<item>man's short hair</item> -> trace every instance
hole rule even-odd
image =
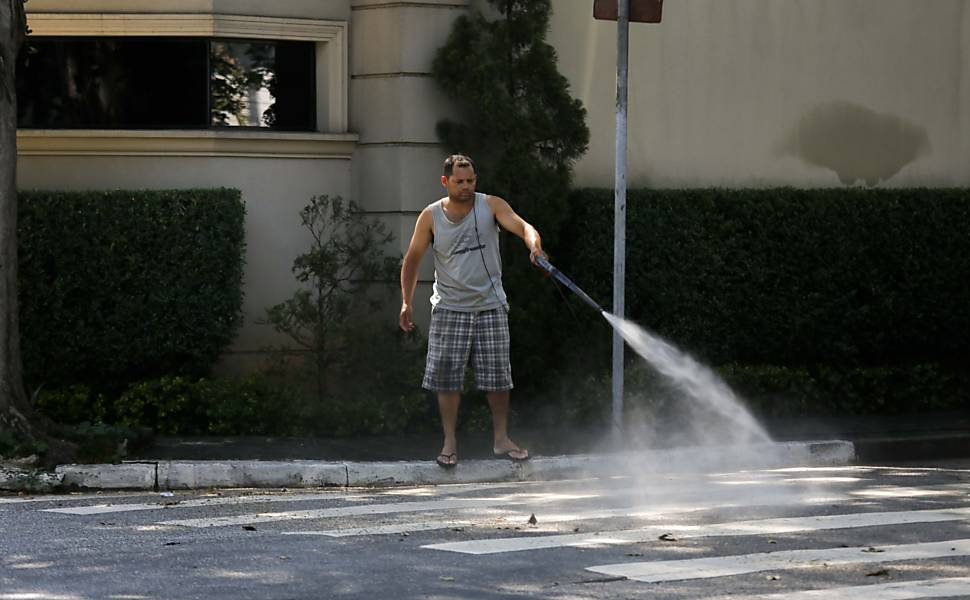
[[[468,156],[461,154],[453,154],[444,160],[443,175],[450,178],[455,167],[470,167],[474,172],[475,168],[474,162]]]

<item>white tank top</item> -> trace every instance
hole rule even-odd
[[[432,245],[435,269],[435,278],[431,300],[432,306],[460,312],[474,312],[506,306],[507,302],[501,279],[502,271],[499,243],[499,226],[484,194],[476,192],[473,209],[457,223],[448,219],[442,207],[444,198],[431,204],[434,229]]]

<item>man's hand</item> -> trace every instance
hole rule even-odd
[[[541,245],[537,240],[530,248],[530,262],[535,266],[539,266],[536,262],[536,256],[540,256],[544,259],[548,260],[548,257],[544,251],[542,250]]]
[[[413,322],[412,311],[411,306],[405,303],[402,303],[399,322],[401,329],[405,332],[412,332],[415,326]]]

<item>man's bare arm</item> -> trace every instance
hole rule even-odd
[[[541,246],[541,237],[536,229],[517,214],[505,200],[496,196],[488,196],[487,200],[498,221],[503,228],[521,238],[530,252],[530,261],[535,265],[535,257],[539,255],[546,259],[546,255]]]
[[[431,243],[433,234],[432,217],[430,207],[426,207],[420,214],[415,225],[415,229],[402,263],[401,276],[401,282],[402,304],[399,323],[402,330],[410,331],[414,328],[412,307],[413,301],[413,295],[416,287],[420,262]]]

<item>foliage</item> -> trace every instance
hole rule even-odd
[[[204,432],[205,410],[194,393],[197,382],[193,382],[179,376],[167,376],[157,379],[133,384],[115,403],[115,408],[119,422],[127,426],[143,425],[160,434],[187,434]]]
[[[213,75],[210,80],[211,108],[214,124],[220,126],[238,125],[243,126],[257,126],[261,124],[271,127],[275,124],[275,102],[264,110],[259,119],[260,123],[251,123],[248,111],[250,107],[248,97],[266,88],[272,98],[276,98],[276,81],[274,69],[274,47],[271,43],[249,42],[242,44],[225,41],[212,41],[210,48],[209,58]]]
[[[177,376],[168,376],[134,383],[118,397],[108,400],[102,395],[96,396],[82,385],[42,392],[41,410],[54,418],[71,416],[73,425],[64,429],[68,437],[100,449],[113,448],[127,439],[144,439],[146,430],[161,435],[210,435],[341,436],[427,431],[435,425],[430,398],[414,386],[407,392],[400,387],[393,393],[378,385],[367,386],[364,394],[330,398],[324,402],[302,393],[299,389],[271,373],[257,373],[241,378],[193,379]],[[15,442],[4,438],[0,443],[11,447]]]
[[[461,122],[445,120],[438,124],[439,137],[447,148],[468,153],[476,160],[481,182],[493,193],[508,198],[527,219],[539,215],[548,216],[562,208],[561,195],[567,191],[573,162],[585,152],[590,138],[581,101],[570,98],[568,82],[558,71],[555,50],[545,41],[551,10],[550,0],[489,0],[502,16],[494,21],[477,11],[458,18],[448,40],[435,56],[432,68],[434,78],[446,94],[457,102],[463,113]]]
[[[5,458],[15,458],[26,457],[43,453],[44,448],[38,446],[36,442],[25,439],[15,431],[3,429],[0,429],[0,459]]]
[[[970,373],[946,364],[928,363],[887,367],[849,367],[827,364],[795,367],[761,364],[729,363],[714,369],[738,396],[741,403],[760,418],[819,416],[918,414],[924,412],[963,411],[970,409]],[[609,424],[611,413],[611,372],[605,368],[597,371],[579,370],[549,385],[555,392],[543,399],[540,410],[533,409],[528,418],[567,427],[602,428]],[[649,423],[656,427],[680,420],[698,408],[683,405],[681,397],[644,361],[634,354],[625,369],[624,386],[624,405],[627,423]]]
[[[36,405],[38,409],[57,423],[68,424],[79,424],[83,422],[104,422],[110,418],[108,414],[110,406],[104,394],[93,392],[89,385],[76,384],[56,389],[41,389],[36,395]]]
[[[567,197],[574,163],[586,150],[590,139],[582,103],[570,96],[568,81],[558,72],[556,51],[545,41],[551,12],[551,0],[489,0],[495,20],[476,10],[458,18],[446,43],[437,53],[432,64],[433,77],[447,96],[456,102],[461,112],[461,122],[446,120],[438,124],[438,135],[448,152],[465,152],[475,160],[480,190],[506,199],[520,215],[542,232],[543,247],[555,257],[559,244],[559,228],[568,215]],[[544,365],[560,363],[559,347],[547,344],[541,336],[524,332],[553,330],[568,318],[553,287],[543,282],[526,258],[528,254],[519,240],[507,235],[502,250],[506,259],[502,282],[511,299],[512,359],[516,387],[527,396],[539,391],[529,384],[532,373]]]
[[[966,365],[970,359],[970,293],[965,283],[970,264],[970,191],[963,189],[795,189],[758,190],[633,190],[629,193],[626,286],[627,317],[696,354],[704,362],[716,364],[736,363],[804,367],[816,364],[867,367],[925,364]],[[612,194],[607,190],[580,190],[571,195],[574,217],[567,231],[584,242],[570,247],[558,265],[596,299],[612,296],[612,239],[588,233],[612,230]],[[609,335],[595,335],[598,345],[585,336],[586,355],[608,361]],[[580,331],[607,331],[597,316],[584,309],[578,323]]]
[[[970,409],[970,388],[962,373],[970,357],[970,321],[965,274],[970,271],[970,193],[964,189],[858,189],[786,190],[631,190],[629,194],[625,316],[677,344],[706,364],[716,365],[756,410],[766,415],[902,413],[909,410]],[[569,292],[554,301],[570,310],[568,318],[549,326],[527,328],[523,333],[558,351],[530,355],[528,369],[516,371],[516,387],[532,390],[526,419],[546,418],[605,423],[609,415],[611,328]],[[610,190],[576,190],[570,197],[570,219],[562,235],[581,241],[563,249],[555,262],[595,299],[607,306],[612,295],[612,237],[595,232],[612,231],[613,199]],[[651,410],[663,410],[664,396],[639,376],[642,360],[627,349],[626,399],[633,405],[647,403]]]
[[[381,298],[375,294],[368,295],[372,285],[397,274],[398,263],[381,252],[391,238],[380,223],[365,217],[354,204],[322,196],[312,199],[300,216],[311,237],[310,249],[296,258],[293,269],[298,281],[307,285],[288,300],[267,310],[267,321],[297,344],[297,349],[279,348],[271,354],[277,362],[268,370],[240,379],[199,377],[197,373],[175,372],[136,381],[113,393],[93,392],[94,386],[77,384],[41,390],[38,401],[45,413],[61,421],[74,423],[102,421],[132,428],[143,427],[163,435],[353,435],[426,429],[434,423],[429,399],[418,387],[425,348],[417,335],[407,335],[377,323],[366,311],[376,309]],[[292,364],[303,365],[312,375],[310,394],[294,374]]]
[[[151,431],[145,428],[85,422],[70,428],[64,428],[60,431],[64,438],[74,442],[77,446],[77,458],[79,462],[92,464],[99,463],[117,463],[148,446],[151,441]]]
[[[118,393],[131,382],[168,374],[205,375],[235,335],[241,322],[244,233],[244,208],[237,190],[201,190],[78,192],[21,192],[19,224],[20,296],[25,374],[28,386],[53,388],[76,384]]]
[[[290,416],[295,395],[284,383],[260,374],[253,374],[244,378],[196,379],[169,376],[133,384],[114,404],[119,423],[132,427],[147,427],[161,435],[216,434],[256,435],[289,432],[283,429],[284,420]]]
[[[813,365],[809,367],[781,367],[770,365],[727,365],[720,370],[725,379],[744,397],[755,412],[767,416],[900,414],[965,409],[970,408],[970,376],[963,370],[936,362],[901,366],[865,367],[846,367],[835,365]]]
[[[266,321],[279,333],[285,334],[295,343],[311,372],[317,398],[322,400],[331,390],[327,376],[343,366],[353,340],[360,337],[359,327],[382,305],[378,295],[370,295],[371,287],[378,282],[393,281],[399,269],[399,261],[384,254],[384,247],[394,239],[384,224],[365,215],[353,201],[346,203],[340,198],[323,195],[312,198],[300,214],[302,224],[311,236],[310,248],[294,260],[293,271],[298,282],[305,286],[295,292],[291,298],[267,310]]]

